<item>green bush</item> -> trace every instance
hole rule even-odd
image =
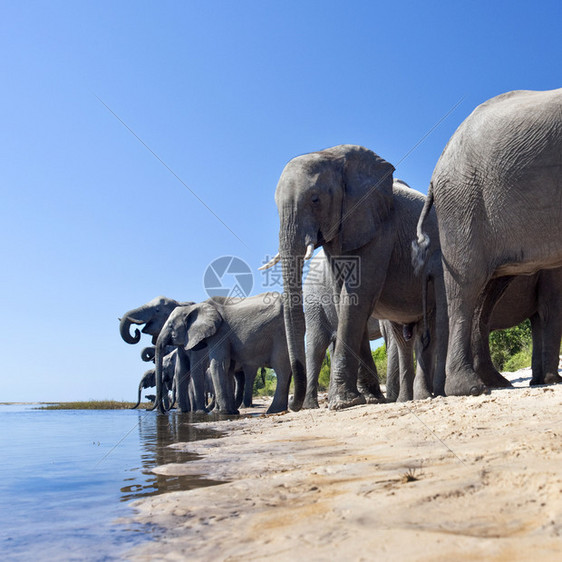
[[[386,347],[384,344],[372,352],[372,356],[376,366],[379,379],[382,384],[386,383],[387,363]],[[318,387],[318,391],[325,391],[329,388],[330,376],[331,361],[329,352],[327,352],[319,374]]]
[[[505,362],[503,369],[504,372],[513,372],[523,368],[531,366],[532,360],[532,351],[529,347],[529,349],[525,349],[517,353]]]
[[[258,370],[258,372],[254,382],[253,394],[259,396],[273,396],[275,392],[277,381],[276,374],[272,369],[263,367]]]
[[[505,330],[498,330],[493,332],[490,336],[490,349],[492,361],[498,371],[504,371],[508,370],[507,365],[509,360],[518,354],[523,353],[518,360],[519,368],[530,366],[531,362],[530,360],[532,345],[532,341],[530,321],[528,319],[519,325]],[[528,364],[522,364],[523,357],[528,357]]]
[[[318,387],[318,391],[325,391],[329,389],[330,376],[331,360],[329,352],[327,352],[324,360],[319,374]]]
[[[379,380],[381,384],[385,384],[387,376],[387,358],[386,345],[383,345],[371,352],[373,359],[375,363],[378,375]]]

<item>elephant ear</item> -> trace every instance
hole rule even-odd
[[[344,195],[342,207],[341,226],[341,237],[342,251],[347,252],[360,248],[376,236],[378,227],[389,218],[392,208],[392,188],[394,167],[389,163],[370,150],[357,146],[353,146],[346,150],[343,168],[343,181]]]
[[[187,324],[185,349],[190,350],[203,343],[205,339],[215,334],[223,321],[222,317],[216,308],[212,305],[208,303],[201,303],[193,308],[187,319]]]

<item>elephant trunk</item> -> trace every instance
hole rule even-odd
[[[156,344],[155,367],[156,396],[154,408],[157,408],[160,413],[166,413],[166,408],[163,397],[163,353],[165,346],[160,344]]]
[[[155,347],[153,346],[148,346],[150,347],[145,347],[141,352],[141,357],[142,361],[147,362],[153,362],[155,359]]]
[[[120,333],[122,338],[126,343],[131,344],[135,344],[139,342],[141,337],[140,331],[136,328],[134,336],[130,334],[130,328],[133,323],[138,323],[131,320],[131,318],[126,315],[120,320]]]
[[[145,380],[147,376],[152,370],[145,372],[139,383],[138,390],[138,396],[136,404],[130,409],[135,409],[140,405],[141,399],[141,394],[144,387],[145,389]]]
[[[305,253],[304,244],[301,250],[296,252],[294,242],[282,240],[280,246],[284,291],[284,297],[283,310],[287,343],[294,384],[294,394],[291,409],[295,411],[300,410],[303,404],[306,392],[306,374],[305,341],[304,337],[305,329],[305,320],[303,308],[302,276],[303,270],[303,257]]]

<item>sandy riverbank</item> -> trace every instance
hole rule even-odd
[[[337,413],[324,409],[217,423],[216,427],[229,433],[222,439],[175,445],[203,455],[201,461],[157,467],[156,471],[169,474],[197,474],[229,482],[222,485],[152,497],[137,502],[137,521],[160,526],[156,541],[136,548],[128,556],[134,560],[428,560],[562,560],[562,385],[529,389],[527,370],[508,375],[518,388],[492,391],[488,396],[439,398],[411,403],[361,406]]]

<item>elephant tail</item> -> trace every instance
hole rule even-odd
[[[417,236],[416,240],[412,241],[412,266],[413,264],[415,274],[418,275],[424,266],[427,258],[427,252],[430,242],[430,238],[423,230],[423,224],[433,205],[433,186],[431,182],[423,209],[418,220],[416,232]]]

